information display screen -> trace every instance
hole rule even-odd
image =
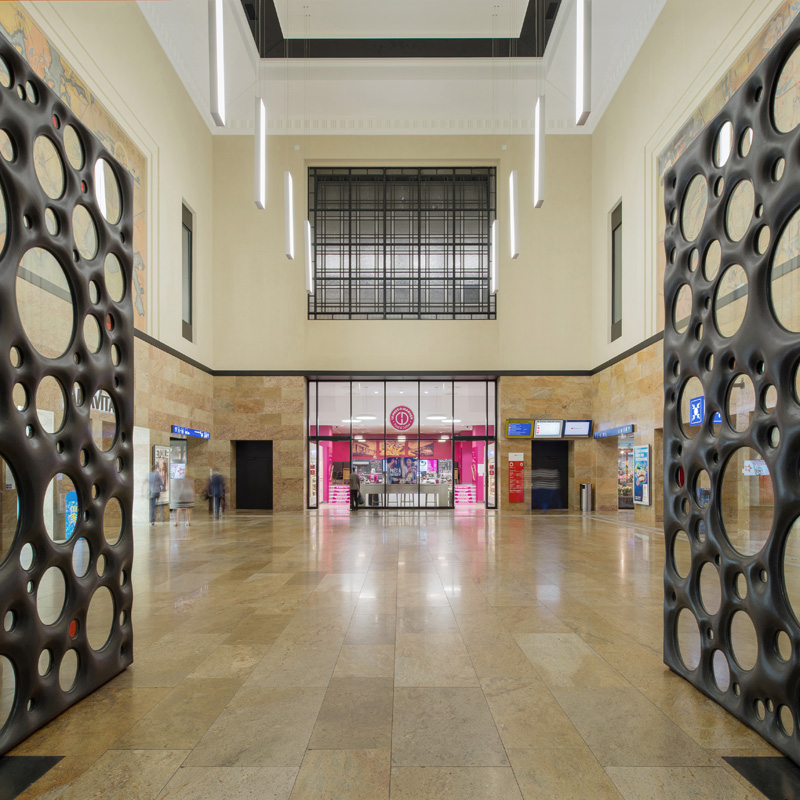
[[[438,460],[436,459],[420,459],[419,464],[419,470],[420,474],[427,473],[433,473],[437,472]]]
[[[592,426],[592,420],[564,420],[563,435],[565,437],[590,437]]]
[[[536,420],[534,424],[534,438],[561,438],[563,425],[563,420]]]
[[[533,435],[533,420],[507,420],[506,438],[531,438]]]

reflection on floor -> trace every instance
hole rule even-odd
[[[138,798],[390,798],[394,800],[494,798],[745,798],[762,797],[722,757],[778,755],[761,739],[664,667],[661,657],[664,538],[656,531],[610,519],[565,513],[504,516],[474,508],[467,512],[413,510],[350,514],[240,515],[215,524],[196,514],[190,528],[160,525],[137,528],[134,579],[135,665],[15,749],[14,755],[65,756],[53,769],[20,796],[86,800],[93,797]]]

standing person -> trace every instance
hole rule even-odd
[[[160,494],[165,488],[164,482],[156,464],[154,463],[153,468],[148,477],[148,492],[150,508],[150,524],[152,527],[155,523],[156,509],[156,505],[159,498]]]
[[[350,508],[354,511],[358,510],[358,498],[360,490],[361,481],[357,470],[353,469],[351,472],[348,480],[350,488]]]
[[[215,520],[220,518],[222,500],[224,493],[224,478],[218,473],[213,473],[209,481],[207,492],[213,503],[213,513]]]

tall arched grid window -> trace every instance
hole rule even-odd
[[[495,297],[490,294],[490,228],[496,212],[496,170],[492,167],[464,168],[310,168],[308,197],[314,256],[314,294],[309,296],[309,319],[494,319],[496,315]]]

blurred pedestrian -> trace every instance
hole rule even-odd
[[[172,485],[175,490],[175,525],[179,525],[182,511],[185,525],[188,527],[190,525],[192,509],[194,505],[195,496],[193,483],[190,478],[186,477],[181,479],[173,479]]]
[[[156,464],[155,463],[148,477],[148,493],[150,508],[150,524],[152,527],[155,523],[156,507],[161,492],[166,488],[164,482]]]
[[[213,514],[215,519],[220,519],[222,503],[224,496],[224,479],[222,475],[218,473],[213,473],[208,483],[207,492],[213,503]]]

